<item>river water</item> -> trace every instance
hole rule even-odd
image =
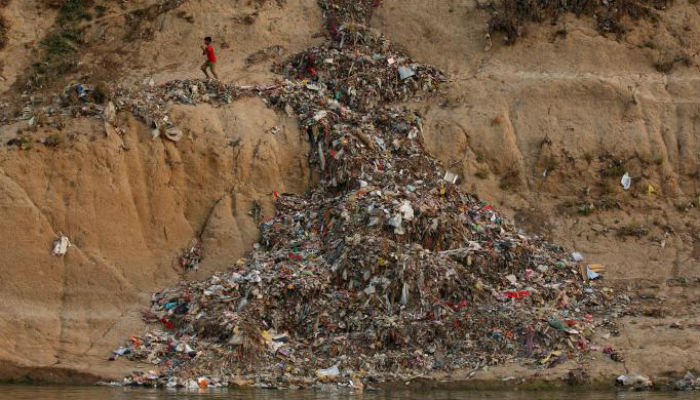
[[[387,391],[359,394],[331,392],[305,391],[241,390],[212,390],[197,392],[85,386],[46,386],[0,385],[0,400],[33,400],[37,399],[56,400],[219,400],[223,399],[240,400],[368,400],[420,400],[424,399],[447,400],[610,400],[698,400],[698,392],[591,392],[569,391],[524,391],[520,392],[506,391],[469,391],[437,390],[423,391],[419,389],[410,391]]]

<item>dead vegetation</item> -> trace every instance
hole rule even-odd
[[[502,175],[499,187],[503,190],[507,191],[511,191],[516,189],[520,186],[521,182],[520,171],[516,166],[512,166],[503,173],[505,174]]]
[[[110,2],[94,0],[44,0],[44,6],[58,10],[54,25],[40,41],[34,55],[35,60],[28,72],[26,79],[18,83],[33,91],[59,86],[65,83],[65,78],[77,72],[85,72],[90,76],[95,71],[79,71],[80,61],[81,56],[89,45],[84,38],[86,30],[97,18],[105,17],[110,8]],[[165,0],[152,5],[134,10],[125,14],[125,26],[129,27],[124,39],[130,41],[137,39],[148,40],[153,39],[155,34],[151,22],[159,16],[184,4],[188,0]],[[115,72],[122,65],[103,65],[103,71]],[[193,17],[187,14],[179,13],[179,17],[189,22],[193,22]],[[0,20],[0,49],[3,42],[2,28],[3,24]],[[108,57],[103,58],[102,63],[109,63],[112,58]]]
[[[247,57],[245,61],[247,67],[256,64],[281,56],[284,52],[284,47],[279,45],[273,45],[259,50],[254,52]]]
[[[63,144],[64,140],[63,137],[56,133],[53,133],[49,135],[43,140],[43,144],[48,147],[58,147]]]
[[[0,50],[1,50],[6,46],[7,42],[7,33],[9,29],[9,24],[5,18],[1,15],[0,16]]]
[[[608,155],[604,155],[599,158],[601,162],[604,165],[600,172],[601,177],[606,178],[621,178],[626,171],[624,163],[622,160],[616,159]]]
[[[61,1],[47,1],[46,6],[58,8],[58,14],[54,28],[40,41],[39,60],[32,65],[30,85],[33,89],[49,85],[59,77],[77,70],[79,59],[79,48],[82,43],[82,31],[80,24],[84,21],[88,21],[92,19],[91,9],[94,4],[92,0],[65,0]]]
[[[638,154],[637,157],[644,166],[649,166],[653,164],[654,165],[659,166],[663,165],[664,161],[663,155],[647,153],[641,153],[643,154]]]
[[[178,8],[188,0],[169,0],[164,2],[158,3],[142,8],[138,9],[126,14],[126,23],[130,28],[123,39],[130,41],[137,39],[150,40],[154,39],[154,33],[153,29],[149,24],[161,15]],[[179,13],[178,17],[182,18],[191,23],[194,22],[194,18],[185,13]]]
[[[602,34],[613,34],[618,40],[627,32],[628,27],[623,24],[623,20],[628,19],[633,21],[644,19],[655,22],[659,19],[657,11],[664,9],[670,4],[671,0],[629,0],[596,2],[585,0],[566,1],[562,0],[541,0],[537,1],[519,0],[500,0],[496,2],[492,1],[481,6],[491,11],[491,17],[488,23],[488,33],[491,35],[495,33],[501,33],[505,35],[505,44],[515,44],[516,40],[527,33],[527,23],[534,23],[540,24],[548,22],[552,25],[557,25],[559,18],[566,13],[572,13],[578,17],[585,16],[593,17],[596,22],[597,30]],[[558,28],[557,32],[567,32]]]
[[[561,213],[571,215],[577,214],[581,216],[589,216],[600,211],[607,211],[621,208],[621,204],[613,193],[605,192],[615,188],[609,187],[599,187],[599,192],[597,196],[592,196],[590,197],[586,195],[582,196],[577,199],[568,199],[559,204],[558,208]]]
[[[478,179],[482,179],[483,180],[488,178],[489,176],[489,171],[488,169],[484,167],[479,167],[474,174]]]
[[[692,66],[692,60],[688,55],[684,54],[674,55],[670,55],[666,54],[659,57],[659,58],[654,64],[654,66],[658,72],[666,74],[670,73],[677,64],[683,65],[687,67]]]
[[[639,223],[633,221],[632,223],[619,227],[616,232],[616,235],[620,237],[627,237],[634,236],[640,238],[648,234],[649,233],[647,229]]]
[[[0,14],[0,51],[6,46],[7,42],[7,34],[9,30],[9,23],[4,16]],[[9,4],[10,0],[0,0],[0,9],[4,8]]]

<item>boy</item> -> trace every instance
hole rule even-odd
[[[201,69],[208,79],[210,77],[206,69],[209,68],[214,78],[218,80],[218,76],[216,72],[215,66],[217,60],[213,46],[211,45],[212,41],[211,37],[205,37],[204,40],[205,45],[200,47],[203,51],[203,55],[207,57],[206,61],[202,64]]]

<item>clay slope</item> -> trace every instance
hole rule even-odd
[[[139,326],[138,310],[147,304],[152,291],[183,276],[177,256],[198,237],[207,252],[198,274],[224,269],[250,248],[257,239],[257,227],[251,212],[258,203],[263,215],[272,213],[271,191],[303,193],[308,181],[305,143],[294,121],[277,115],[257,99],[247,99],[220,110],[205,106],[176,108],[172,115],[188,136],[178,143],[151,138],[150,130],[131,120],[123,137],[106,135],[102,123],[85,119],[70,121],[61,134],[68,137],[54,149],[43,146],[21,151],[3,146],[0,151],[0,195],[2,246],[3,303],[0,313],[6,322],[0,329],[4,346],[1,355],[4,367],[63,368],[100,373],[93,363],[104,361],[115,343]],[[74,243],[64,257],[51,256],[52,241],[62,233]],[[281,129],[275,134],[269,133],[274,126]],[[5,378],[15,374],[5,369]],[[37,132],[40,137],[54,132]],[[2,128],[4,133],[14,128],[10,126]]]
[[[120,376],[133,366],[107,362],[105,357],[124,336],[140,330],[139,312],[148,302],[151,292],[186,276],[178,261],[184,249],[200,238],[206,253],[199,272],[186,274],[189,278],[206,275],[225,268],[250,249],[258,237],[257,218],[273,213],[271,192],[304,193],[310,179],[306,159],[307,145],[294,120],[271,111],[258,99],[245,99],[224,108],[176,106],[169,115],[185,132],[185,138],[177,144],[161,139],[152,140],[150,129],[128,117],[121,135],[93,118],[67,119],[61,130],[45,127],[29,129],[31,150],[20,150],[5,143],[29,127],[27,121],[5,123],[0,129],[0,209],[0,244],[3,304],[0,313],[7,323],[0,327],[0,376],[11,379],[32,378],[61,381]],[[223,77],[251,82],[269,79],[271,64],[295,49],[305,47],[320,28],[320,12],[313,1],[290,2],[138,1],[123,3],[96,1],[87,9],[90,17],[77,19],[80,46],[66,56],[77,57],[77,68],[43,82],[47,88],[37,87],[34,63],[46,62],[46,36],[67,31],[58,21],[66,16],[65,2],[11,0],[0,5],[0,13],[8,23],[7,44],[0,52],[0,112],[52,101],[50,97],[68,83],[79,82],[106,85],[153,79],[158,84],[166,79],[199,76],[201,37],[215,36]],[[52,242],[62,233],[74,243],[64,258],[51,256]]]
[[[227,80],[252,82],[270,78],[270,64],[319,40],[312,37],[321,29],[320,11],[313,0],[282,2],[271,0],[242,1],[188,0],[145,0],[118,2],[100,0],[92,2],[71,1],[11,0],[0,12],[9,23],[8,42],[5,49],[0,49],[0,93],[12,88],[8,96],[15,97],[32,86],[60,86],[69,81],[104,82],[142,80],[144,76],[153,76],[157,81],[200,77],[201,47],[203,36],[214,37],[219,59],[219,74]],[[76,65],[72,66],[49,62],[49,67],[65,66],[65,73],[46,72],[47,79],[37,84],[37,64],[47,63],[47,50],[54,50],[61,60],[75,57]],[[53,34],[77,36],[76,40],[69,41],[60,46],[46,42],[46,38]],[[59,6],[66,3],[89,4],[80,8],[84,15],[66,11]]]

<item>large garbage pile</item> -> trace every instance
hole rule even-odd
[[[582,278],[579,261],[557,246],[515,230],[489,204],[461,191],[455,184],[459,178],[426,153],[423,146],[421,116],[396,103],[430,95],[445,78],[434,68],[416,63],[394,50],[389,42],[359,24],[340,22],[326,44],[292,57],[277,69],[288,77],[277,85],[254,89],[270,105],[298,117],[311,142],[310,162],[320,171],[320,184],[306,196],[276,195],[276,215],[261,224],[261,245],[246,258],[234,261],[231,269],[203,281],[184,282],[155,294],[144,318],[150,324],[149,333],[133,337],[112,355],[152,363],[155,371],[126,377],[124,383],[170,386],[215,386],[236,383],[280,387],[303,386],[332,381],[358,388],[365,383],[425,376],[436,370],[475,369],[518,359],[545,367],[586,352],[594,324],[589,311],[605,306],[608,298],[599,294]],[[374,2],[323,2],[324,10],[335,9],[334,17],[369,14]],[[353,13],[337,11],[351,4]]]

